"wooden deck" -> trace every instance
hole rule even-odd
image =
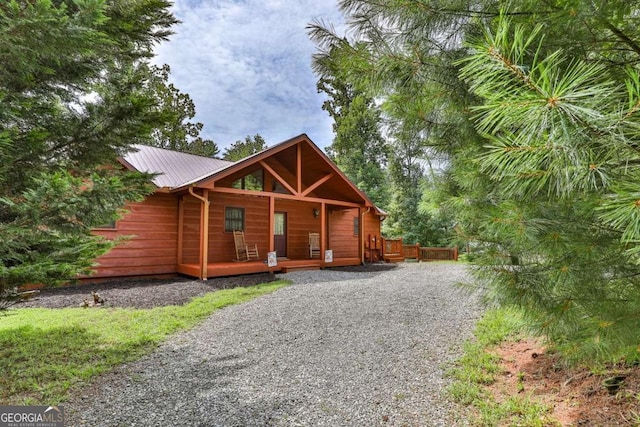
[[[270,270],[265,261],[233,262],[211,263],[207,266],[209,278],[259,273],[272,271],[285,273],[296,270],[305,270],[344,266],[360,265],[360,260],[357,258],[335,258],[332,263],[325,263],[319,259],[278,260],[278,265]],[[199,277],[200,272],[200,268],[198,264],[180,264],[176,267],[178,273],[193,277]]]

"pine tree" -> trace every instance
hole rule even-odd
[[[637,190],[637,120],[639,79],[636,70],[640,46],[637,39],[637,3],[599,0],[450,1],[344,0],[339,3],[354,34],[358,35],[369,51],[369,68],[358,67],[399,127],[421,135],[430,154],[447,167],[443,182],[450,195],[447,205],[455,213],[460,243],[469,241],[480,258],[476,274],[489,302],[523,307],[533,327],[557,345],[567,359],[638,357],[637,344],[640,332],[637,244],[640,240],[640,194]]]
[[[640,283],[636,242],[640,241],[640,221],[637,186],[640,173],[635,165],[640,161],[636,144],[640,120],[636,112],[640,98],[640,76],[630,67],[624,73],[608,63],[577,57],[567,50],[550,51],[544,46],[543,27],[512,24],[509,19],[500,18],[483,40],[472,44],[474,55],[467,59],[461,75],[469,82],[472,91],[484,100],[475,108],[477,127],[489,142],[477,160],[479,169],[487,174],[494,202],[483,218],[483,241],[490,236],[495,242],[486,243],[479,273],[490,284],[496,300],[523,307],[540,330],[562,348],[569,357],[607,357],[627,349],[635,358],[640,331],[640,320],[636,315],[640,300]]]
[[[152,129],[163,125],[163,117],[153,111],[154,101],[145,89],[147,78],[145,61],[152,56],[152,46],[170,36],[170,27],[178,23],[169,11],[170,3],[164,0],[68,0],[62,1],[40,0],[26,1],[9,0],[0,5],[0,170],[0,292],[28,283],[53,285],[87,272],[94,259],[116,244],[91,235],[91,229],[114,220],[126,201],[137,200],[149,191],[148,177],[123,171],[116,161],[132,144],[150,142]]]

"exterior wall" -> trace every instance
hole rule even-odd
[[[321,233],[321,228],[320,218],[314,217],[313,210],[321,208],[320,204],[316,203],[297,202],[292,200],[277,200],[275,206],[277,212],[287,212],[287,257],[291,259],[309,259],[309,233]]]
[[[95,268],[95,274],[89,277],[95,278],[143,275],[176,274],[178,206],[177,197],[167,194],[155,193],[142,202],[127,205],[128,212],[122,219],[117,221],[115,230],[105,229],[94,230],[95,234],[111,239],[124,236],[132,236],[131,240],[121,244],[96,260],[99,266]]]
[[[183,196],[183,259],[178,261],[178,263],[184,263],[195,264],[199,263],[199,250],[200,226],[201,202],[193,197],[191,196]]]
[[[329,213],[328,224],[329,222],[329,237],[327,249],[332,249],[334,258],[359,258],[359,237],[354,234],[354,218],[359,217],[358,209],[354,208],[352,209],[334,210]]]
[[[224,216],[226,207],[245,208],[245,242],[250,245],[257,244],[260,259],[266,260],[269,247],[269,202],[267,198],[262,197],[215,193],[210,195],[209,240],[209,263],[233,261],[236,257],[233,233],[224,231]]]
[[[97,234],[111,239],[131,235],[131,239],[95,260],[99,264],[91,278],[101,278],[146,275],[175,274],[177,261],[178,219],[178,198],[170,194],[155,193],[142,202],[128,205],[129,212],[118,223],[115,230],[102,229],[93,231]],[[239,207],[245,209],[245,236],[249,244],[257,243],[261,259],[265,259],[269,248],[269,203],[267,198],[229,194],[210,193],[209,245],[209,263],[232,261],[236,257],[232,233],[224,232],[224,207]],[[275,211],[287,213],[287,256],[291,259],[308,259],[308,233],[321,231],[320,217],[316,218],[313,213],[314,209],[320,209],[320,204],[287,200],[276,200]],[[328,231],[327,248],[334,250],[334,258],[359,258],[359,237],[354,235],[353,220],[358,214],[358,209],[336,210],[327,211]],[[190,196],[184,196],[183,237],[183,264],[199,264],[199,242],[201,202]],[[364,236],[381,234],[379,217],[368,212],[364,217]]]
[[[376,236],[379,240],[381,237],[381,224],[379,216],[370,211],[364,215],[364,234],[365,240],[369,235]]]
[[[235,259],[235,247],[232,232],[224,232],[224,213],[226,207],[245,208],[245,238],[248,244],[257,244],[259,253],[261,259],[266,259],[269,245],[269,228],[268,224],[269,218],[269,204],[267,198],[261,197],[216,193],[211,193],[210,198],[208,263],[229,262]],[[190,264],[199,263],[199,246],[201,202],[190,196],[185,196],[183,250],[183,263]]]
[[[328,248],[333,250],[334,258],[359,258],[359,238],[354,232],[354,220],[358,215],[358,208],[343,210],[335,210],[329,216],[329,244]],[[371,211],[365,213],[359,221],[363,221],[365,242],[369,235],[374,236],[380,239],[380,231],[381,229],[380,218]]]

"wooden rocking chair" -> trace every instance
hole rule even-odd
[[[309,233],[309,253],[310,258],[320,258],[320,237],[319,233]]]
[[[233,261],[242,262],[246,262],[252,259],[259,259],[257,244],[254,244],[251,248],[246,243],[244,233],[243,231],[233,231],[236,254],[236,260]]]

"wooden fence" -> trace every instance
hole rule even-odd
[[[434,247],[422,247],[418,244],[412,245],[403,245],[402,239],[383,239],[383,249],[382,258],[388,262],[398,262],[408,258],[423,261],[458,260],[458,251],[457,247],[450,248]]]

